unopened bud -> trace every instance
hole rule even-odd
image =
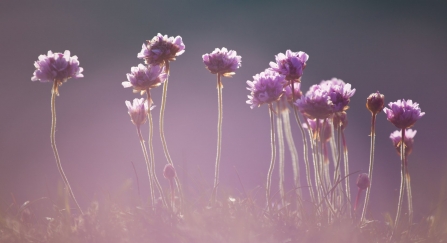
[[[384,95],[379,93],[379,91],[378,91],[375,93],[370,94],[368,98],[367,99],[366,106],[369,111],[371,111],[371,113],[376,114],[382,111],[384,107],[385,103],[384,102]]]

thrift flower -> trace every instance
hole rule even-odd
[[[66,50],[63,54],[61,53],[53,53],[52,51],[48,51],[47,55],[40,55],[34,65],[36,69],[33,74],[31,81],[50,82],[54,81],[58,83],[54,91],[58,95],[57,87],[71,78],[80,78],[84,77],[83,73],[83,68],[79,66],[78,56],[74,56],[70,57],[70,51]]]
[[[310,87],[308,92],[294,103],[305,116],[310,119],[324,119],[330,117],[333,113],[333,109],[334,105],[329,95],[328,90],[319,85],[314,85]]]
[[[128,73],[127,76],[128,81],[121,82],[124,88],[133,87],[133,93],[141,92],[142,94],[147,90],[161,85],[166,79],[166,73],[164,72],[164,68],[158,65],[148,65],[147,67],[141,64],[136,67],[131,67],[131,73]]]
[[[137,58],[144,59],[146,64],[151,65],[157,65],[162,64],[168,61],[176,60],[176,56],[180,56],[184,52],[185,46],[180,36],[175,37],[169,37],[166,35],[162,36],[159,32],[153,39],[148,41],[142,45],[142,50],[138,53]]]
[[[369,111],[371,111],[371,113],[376,114],[382,111],[384,107],[384,95],[379,93],[379,91],[378,91],[375,93],[370,94],[368,98],[367,99],[366,106]]]
[[[414,142],[414,138],[417,132],[416,130],[409,129],[405,129],[405,137],[404,141],[405,147],[405,155],[408,156],[412,151]],[[390,139],[392,140],[393,144],[396,149],[398,154],[400,155],[400,145],[402,138],[401,139],[402,134],[402,130],[396,130],[390,134]]]
[[[241,67],[241,56],[237,56],[236,51],[232,50],[228,51],[224,46],[221,50],[217,48],[210,54],[207,53],[202,56],[204,64],[205,64],[207,69],[213,74],[219,74],[225,77],[230,77],[235,74],[236,69]]]
[[[415,102],[413,104],[412,100],[406,100],[402,99],[395,102],[391,102],[387,105],[391,108],[384,108],[383,112],[385,112],[387,116],[387,120],[394,124],[398,128],[403,129],[408,128],[414,125],[416,121],[422,117],[426,113],[421,111],[420,107],[419,109],[419,104]]]
[[[252,93],[248,96],[249,100],[246,101],[247,104],[250,104],[252,109],[261,105],[265,103],[271,103],[278,100],[284,93],[283,88],[286,83],[285,76],[273,71],[266,69],[265,71],[260,73],[253,76],[254,81],[247,81],[248,89]]]
[[[291,85],[286,85],[284,88],[284,93],[286,97],[288,102],[292,102],[292,103],[301,98],[302,94],[302,93],[300,89],[300,85],[302,84],[294,82],[296,83],[293,83],[294,90],[295,100],[293,100],[293,95]]]
[[[132,123],[138,127],[143,124],[147,121],[148,105],[148,103],[142,97],[141,99],[135,98],[132,104],[131,105],[130,101],[125,101],[125,103],[128,109],[128,113],[131,118]],[[151,103],[151,111],[154,107]]]
[[[281,53],[275,56],[276,62],[270,62],[270,69],[279,73],[286,76],[286,80],[299,80],[303,74],[303,71],[306,66],[306,61],[310,58],[307,54],[303,52],[294,52],[287,50],[285,54]]]
[[[351,84],[347,83],[347,85],[343,80],[335,78],[330,79],[332,80],[321,81],[320,86],[324,89],[326,89],[334,106],[333,108],[335,113],[336,112],[346,111],[349,107],[348,105],[350,101],[350,98],[354,95],[356,90],[354,89],[351,90]]]

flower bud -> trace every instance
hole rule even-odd
[[[382,111],[384,107],[385,103],[384,102],[384,95],[379,93],[379,91],[378,91],[375,93],[370,94],[368,98],[367,99],[366,106],[369,111],[371,111],[371,113],[376,114]]]
[[[163,173],[164,178],[171,180],[172,179],[176,176],[176,171],[172,164],[166,164],[164,168]]]
[[[369,177],[367,173],[362,173],[361,175],[360,173],[357,179],[357,185],[360,190],[365,190],[370,186],[370,182]]]

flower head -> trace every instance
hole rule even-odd
[[[387,120],[394,124],[397,128],[402,129],[409,128],[414,125],[416,121],[422,117],[426,113],[421,111],[420,107],[419,109],[419,104],[415,102],[413,104],[412,100],[406,100],[402,99],[395,102],[391,102],[387,105],[391,108],[384,108],[383,112],[385,112],[387,116]]]
[[[296,100],[301,98],[302,94],[301,90],[300,89],[300,83],[294,82],[293,85],[294,89],[294,93],[292,93],[292,87],[291,89],[292,84],[288,85],[287,84],[284,88],[284,93],[286,97],[288,102],[292,102],[292,103],[296,101]],[[293,99],[294,98],[296,99]]]
[[[303,52],[293,52],[287,49],[286,54],[280,53],[275,56],[276,62],[270,62],[270,66],[272,70],[286,76],[286,80],[299,80],[303,74],[303,71],[306,66],[306,61],[310,58],[307,54]]]
[[[328,91],[319,85],[312,85],[307,93],[299,99],[294,103],[304,115],[308,118],[313,119],[317,118],[318,119],[324,119],[330,117],[333,113],[333,108],[334,106],[330,98]]]
[[[207,69],[213,74],[218,74],[222,75],[226,77],[230,77],[235,74],[236,69],[241,67],[241,56],[237,56],[236,51],[232,50],[229,51],[224,47],[221,49],[216,48],[211,54],[205,54],[202,56],[204,64],[205,64]]]
[[[416,130],[409,129],[405,129],[405,137],[404,141],[405,149],[405,155],[408,156],[412,151],[414,142],[414,138],[417,132]],[[400,155],[400,147],[402,139],[402,130],[396,130],[390,134],[390,138],[392,141],[393,145],[396,149],[399,155]]]
[[[155,65],[163,64],[168,61],[172,61],[176,59],[176,56],[180,55],[184,52],[185,46],[180,36],[175,37],[169,37],[166,35],[162,36],[159,32],[153,39],[148,41],[142,45],[142,50],[138,53],[137,58],[144,59],[146,64]]]
[[[285,76],[273,71],[267,69],[259,74],[253,76],[254,81],[247,81],[248,89],[252,93],[247,97],[250,99],[245,102],[248,104],[250,104],[252,109],[261,105],[265,103],[271,103],[278,100],[284,93],[283,89],[286,82],[285,80]]]
[[[33,81],[48,82],[57,81],[59,85],[71,78],[79,78],[84,77],[83,73],[83,68],[79,66],[78,56],[70,56],[70,51],[67,50],[63,53],[53,53],[52,51],[48,51],[47,55],[40,55],[34,65],[36,68],[31,79]]]
[[[145,100],[144,98],[138,99],[136,97],[131,105],[130,101],[125,101],[125,103],[128,109],[128,113],[131,118],[132,123],[138,127],[146,122],[147,118],[148,108],[148,104]],[[151,103],[151,111],[154,107]]]
[[[334,105],[333,108],[334,112],[338,112],[345,111],[350,107],[348,105],[350,101],[350,99],[355,93],[356,89],[351,89],[351,84],[347,83],[347,85],[343,80],[335,78],[330,79],[332,80],[321,81],[320,86],[324,89],[326,89],[331,100]]]
[[[173,165],[169,164],[166,164],[164,168],[163,173],[164,178],[172,180],[170,179],[173,179],[176,175],[176,171]]]
[[[140,92],[143,93],[147,90],[158,86],[165,81],[166,77],[166,73],[164,72],[164,68],[158,65],[148,65],[147,67],[141,64],[136,67],[131,67],[131,73],[128,73],[127,76],[128,81],[121,82],[124,88],[133,87],[134,93]]]
[[[360,190],[366,190],[370,185],[370,181],[369,177],[367,173],[360,173],[357,179],[357,185]]]
[[[369,111],[371,111],[371,113],[376,114],[382,111],[384,107],[384,95],[379,93],[379,91],[375,92],[377,93],[373,93],[369,95],[366,102],[366,106]]]

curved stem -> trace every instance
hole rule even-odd
[[[269,211],[270,213],[272,210],[271,200],[270,196],[271,186],[271,181],[274,167],[275,163],[276,153],[274,128],[273,109],[272,105],[270,103],[269,105],[269,112],[271,128],[270,136],[271,138],[271,160],[268,172],[267,178],[266,193],[267,203]]]
[[[375,135],[375,127],[376,113],[372,113],[371,128],[371,132],[370,137],[371,135],[370,155],[370,159],[368,176],[370,181],[370,186],[366,189],[366,193],[364,205],[361,218],[359,223],[363,223],[365,219],[367,211],[368,204],[373,180],[372,181],[373,165],[374,161]]]
[[[217,78],[218,100],[218,115],[217,136],[217,150],[215,168],[215,173],[214,186],[212,196],[212,202],[214,203],[216,200],[217,189],[219,182],[219,170],[221,154],[221,150],[222,130],[223,106],[222,97],[222,90],[223,86],[221,80],[221,75],[217,73]]]
[[[75,197],[70,185],[68,179],[65,174],[62,167],[59,155],[57,150],[55,138],[56,124],[56,112],[55,101],[56,97],[58,94],[58,80],[54,80],[52,90],[51,105],[52,121],[50,137],[52,149],[55,157],[58,170],[62,178],[64,183],[68,190],[70,195],[72,198],[81,214],[83,214],[83,212]]]
[[[146,163],[147,170],[149,181],[151,201],[151,206],[154,207],[155,205],[155,194],[152,183],[153,183],[152,164],[149,159],[149,157],[146,149],[145,144],[143,137],[141,133],[140,126],[137,125],[136,127],[138,136],[140,141],[141,146],[143,151],[144,158]]]
[[[167,77],[163,85],[162,103],[161,104],[159,122],[160,135],[162,142],[163,150],[168,163],[172,165],[173,165],[173,163],[169,153],[164,133],[164,115],[166,103],[167,96],[168,80],[170,73],[170,65],[169,61],[165,61],[165,71],[167,75]],[[182,204],[183,200],[183,194],[180,182],[177,175],[174,177],[180,196],[180,201]]]
[[[344,171],[346,178],[345,179],[345,188],[346,192],[347,200],[349,203],[347,203],[347,206],[348,210],[350,216],[351,214],[351,196],[350,183],[349,176],[347,176],[346,175],[349,175],[350,171],[349,170],[348,151],[348,150],[344,133],[344,130],[341,131],[343,145],[344,155]]]
[[[283,206],[285,205],[285,201],[284,176],[284,162],[285,164],[284,157],[284,138],[283,133],[284,135],[283,128],[282,123],[283,123],[280,115],[282,112],[281,101],[277,101],[276,104],[277,110],[276,123],[276,127],[278,139],[277,138],[278,142],[279,164],[279,188],[281,200],[281,202]]]
[[[149,137],[148,141],[150,154],[151,172],[153,181],[158,190],[164,206],[168,208],[168,205],[166,201],[164,193],[160,184],[157,177],[155,170],[155,161],[153,145],[153,123],[150,106],[152,102],[151,103],[150,90],[148,89],[146,90],[147,96],[148,108],[148,113],[149,133]]]
[[[307,138],[303,126],[302,128],[302,123],[298,115],[297,108],[292,102],[291,105],[293,107],[295,119],[299,127],[302,136],[303,142],[303,154],[305,165],[306,174],[306,178],[309,190],[310,195],[313,202],[317,202],[315,199],[314,191],[312,183],[311,175],[310,166],[308,158],[308,147]],[[293,91],[293,86],[292,89]]]
[[[411,187],[410,174],[408,168],[407,157],[405,157],[405,162],[406,180],[407,197],[408,201],[409,219],[409,225],[411,228],[413,217],[413,211],[412,196]]]

